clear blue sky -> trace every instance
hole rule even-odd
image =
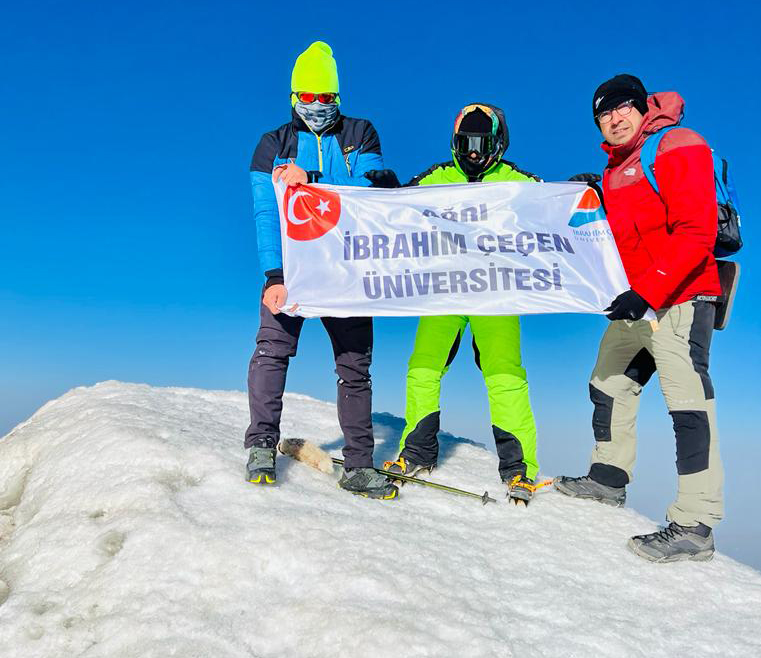
[[[761,310],[758,303],[761,206],[758,190],[759,8],[755,2],[673,2],[654,7],[600,3],[435,3],[423,10],[411,3],[97,2],[43,2],[7,5],[0,21],[2,76],[0,151],[0,435],[68,388],[113,379],[171,385],[242,390],[258,321],[257,308],[260,288],[248,174],[249,157],[261,134],[289,120],[289,73],[296,55],[317,38],[331,43],[338,61],[344,112],[371,119],[379,131],[387,164],[404,180],[446,158],[453,117],[462,105],[479,99],[505,108],[512,140],[507,157],[548,180],[562,180],[579,171],[601,170],[605,162],[591,115],[591,94],[599,82],[621,71],[637,74],[651,91],[678,90],[687,101],[686,124],[700,131],[732,164],[744,211],[743,278],[730,329],[715,336],[712,358],[727,482],[727,519],[718,532],[719,548],[761,568],[758,471],[761,460],[761,432],[757,416]],[[543,316],[524,319],[524,350],[540,432],[540,456],[546,473],[582,474],[592,445],[587,380],[606,321],[593,316]],[[634,507],[660,519],[675,488],[674,438],[656,380],[642,399],[640,457],[629,499]],[[467,349],[462,350],[443,386],[443,427],[491,445],[484,387]],[[376,323],[375,410],[403,414],[404,376],[416,322],[382,319]],[[290,373],[289,389],[327,399],[335,388],[329,344],[318,322],[309,322]]]

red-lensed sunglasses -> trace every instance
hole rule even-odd
[[[337,94],[335,93],[324,93],[302,92],[297,92],[296,94],[298,101],[305,103],[312,103],[316,101],[325,104],[331,104],[336,102]]]

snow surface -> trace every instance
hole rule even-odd
[[[649,564],[624,549],[628,536],[654,529],[656,524],[633,512],[570,499],[546,488],[527,510],[504,503],[494,455],[479,444],[448,435],[442,437],[442,463],[434,479],[481,493],[486,487],[500,502],[483,507],[479,502],[412,485],[405,486],[398,501],[382,502],[355,497],[336,488],[335,479],[284,457],[278,461],[278,487],[266,488],[245,483],[242,438],[248,415],[245,394],[104,382],[91,388],[79,388],[50,403],[0,441],[0,651],[1,657],[255,657],[544,656],[761,656],[761,573],[719,554],[711,563]],[[283,435],[310,438],[338,456],[342,444],[334,405],[291,393],[285,397]],[[387,414],[376,414],[377,462],[394,456],[403,421]]]

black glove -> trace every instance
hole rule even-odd
[[[596,192],[605,211],[605,206],[602,189],[599,184],[602,179],[600,175],[595,173],[585,172],[587,173],[580,173],[570,177],[568,180],[572,182],[584,182]]]
[[[364,174],[367,179],[371,181],[372,187],[379,188],[397,188],[402,187],[397,176],[393,170],[387,169],[381,170],[373,170],[369,171]]]
[[[638,320],[642,318],[650,305],[637,293],[630,289],[616,297],[604,311],[610,311],[606,317],[610,320]]]

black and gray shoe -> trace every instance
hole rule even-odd
[[[270,485],[275,484],[276,480],[275,462],[276,456],[276,448],[254,447],[250,449],[249,457],[246,468],[246,481],[256,484]]]
[[[682,526],[672,521],[668,526],[656,532],[630,538],[628,548],[637,555],[652,562],[662,563],[686,560],[705,561],[712,559],[715,550],[712,529],[700,522],[695,526]]]
[[[398,488],[386,476],[379,473],[372,468],[356,468],[344,469],[338,483],[339,487],[353,494],[376,499],[388,500],[396,498],[398,494]]]
[[[562,493],[571,497],[594,500],[609,505],[619,507],[623,507],[625,503],[626,497],[625,487],[613,487],[598,483],[588,476],[576,477],[558,476],[554,481],[555,488]]]

